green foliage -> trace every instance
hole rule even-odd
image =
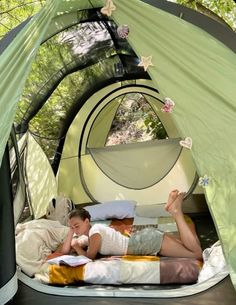
[[[38,141],[46,153],[49,159],[53,158],[54,152],[60,138],[64,136],[62,133],[62,128],[68,115],[83,93],[88,91],[94,87],[94,80],[101,81],[105,79],[109,79],[113,77],[115,57],[109,58],[114,52],[114,48],[110,36],[99,23],[89,24],[89,30],[86,23],[82,23],[71,27],[56,35],[51,38],[40,47],[34,62],[20,101],[18,107],[15,120],[18,125],[24,120],[28,121],[35,108],[39,111],[30,122],[29,127],[30,131],[39,136]],[[98,44],[94,38],[94,32],[99,33],[100,41]],[[103,60],[107,60],[107,64],[103,64]],[[83,69],[84,65],[89,66]]]
[[[21,0],[1,0],[0,3],[0,39],[9,31],[14,28],[28,18],[32,16],[39,11],[39,10],[43,5],[45,2],[45,0],[32,1],[28,0],[29,1]]]
[[[205,14],[219,22],[225,23],[231,27],[235,32],[236,30],[236,5],[234,1],[232,0],[177,0],[173,2],[183,5],[196,10],[204,14]]]
[[[145,126],[147,126],[147,132],[152,135],[152,138],[155,139],[165,139],[167,138],[167,134],[165,129],[163,125],[159,119],[151,113],[148,113],[145,118],[144,121]]]
[[[147,101],[143,95],[139,93],[130,93],[121,96],[117,98],[117,101],[120,105],[118,109],[115,117],[112,123],[111,129],[109,133],[106,145],[117,145],[122,144],[139,142],[151,140],[156,139],[163,139],[167,138],[167,134],[160,120]]]

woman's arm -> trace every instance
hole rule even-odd
[[[95,233],[89,238],[89,242],[87,251],[83,250],[81,246],[78,245],[78,244],[73,247],[77,253],[79,255],[83,255],[91,259],[95,259],[97,254],[99,251],[101,243],[101,236],[99,233]]]
[[[66,239],[63,244],[60,250],[60,252],[64,254],[68,254],[70,252],[71,248],[71,244],[74,233],[74,232],[70,227],[70,229],[66,238]]]

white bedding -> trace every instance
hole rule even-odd
[[[16,260],[22,271],[28,275],[33,276],[40,271],[41,268],[46,261],[48,255],[55,251],[65,238],[69,229],[68,227],[62,225],[57,221],[50,220],[46,219],[40,219],[38,220],[33,220],[22,224],[18,224],[16,228]],[[158,224],[158,218],[146,218],[142,219],[142,217],[136,216],[134,218],[134,224],[141,225],[145,223],[154,224]],[[109,219],[104,221],[96,221],[108,225],[112,222]],[[105,262],[101,262],[101,269],[105,265],[109,265]],[[89,271],[89,265],[88,268],[88,279],[91,277]]]
[[[58,246],[62,243],[66,236],[69,229],[67,226],[64,226],[57,221],[45,219],[40,219],[38,220],[34,220],[21,224],[17,224],[16,229],[16,259],[17,263],[20,267],[27,275],[32,276],[40,270],[41,266],[45,263],[47,256],[57,249]],[[133,224],[137,225],[152,224],[157,224],[160,229],[164,231],[173,232],[177,231],[176,225],[173,219],[171,221],[169,216],[168,219],[168,223],[163,222],[163,217],[154,218],[135,216]],[[91,223],[102,223],[108,225],[111,223],[111,220],[99,220]]]
[[[66,236],[68,232],[69,228],[60,224],[58,221],[47,220],[45,219],[38,220],[34,220],[21,224],[17,224],[16,229],[15,235],[16,243],[16,262],[20,267],[27,275],[32,276],[39,271],[42,265],[44,264],[47,257],[50,254],[62,243]]]
[[[48,255],[55,251],[65,238],[69,228],[62,225],[57,221],[42,219],[40,220],[35,220],[22,224],[18,224],[16,228],[16,255],[17,263],[23,272],[30,276],[32,276],[44,283],[63,284],[64,278],[67,286],[69,278],[66,274],[59,279],[56,279],[56,282],[50,281],[51,277],[50,265],[46,261]],[[160,263],[160,259],[150,260],[142,259],[138,261],[127,258],[114,258],[111,260],[97,260],[87,263],[83,269],[83,281],[94,284],[112,284],[114,285],[124,283],[139,283],[160,284],[161,280]],[[150,219],[145,217],[134,216],[134,225],[155,224],[163,227],[164,230],[169,230],[170,219],[154,218]],[[103,222],[108,225],[112,222],[107,220]],[[195,274],[197,269],[198,274],[198,267],[193,267]],[[186,274],[183,267],[181,273]],[[173,231],[177,231],[173,225]],[[72,273],[72,283],[74,282]]]
[[[58,221],[43,219],[26,222],[28,223],[18,224],[16,228],[16,261],[21,270],[29,276],[35,276],[35,278],[45,283],[49,283],[49,265],[46,261],[48,255],[55,251],[59,245],[63,242],[68,232],[69,228],[60,224]],[[96,260],[85,265],[84,272],[84,279],[87,283],[100,284],[140,283],[146,282],[156,284],[160,283],[160,265],[159,261],[142,262],[128,261],[122,259],[106,260]],[[205,253],[207,257],[204,256],[204,265],[198,281],[202,281],[212,276],[212,270],[216,271],[215,264],[212,268],[211,257],[217,257],[223,263],[223,270],[226,265],[224,261],[221,247],[217,243],[218,247],[211,248],[209,253]],[[174,222],[170,221],[169,217],[165,218],[161,217],[157,218],[151,218],[135,216],[133,223],[137,225],[150,224],[156,224],[164,231],[176,231],[176,226]],[[109,225],[111,221],[107,220],[102,223]],[[213,255],[217,249],[218,256]],[[210,263],[211,269],[207,268]]]
[[[219,273],[229,273],[229,272],[224,256],[220,241],[217,241],[217,242],[210,247],[211,248],[206,248],[203,252],[203,261],[204,263],[202,268],[199,274],[198,281],[199,283],[205,281]]]
[[[113,285],[128,284],[141,284],[145,283],[154,284],[160,284],[160,260],[152,261],[137,261],[127,260],[119,258],[113,258],[115,259],[103,260],[96,260],[88,263],[84,265],[83,280],[84,282],[94,284],[109,284]],[[55,284],[51,280],[50,276],[52,276],[52,271],[50,271],[51,265],[46,263],[41,266],[39,271],[35,274],[35,278],[41,282],[47,284]]]

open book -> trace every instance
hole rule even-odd
[[[77,256],[71,255],[63,255],[55,258],[50,259],[47,261],[49,264],[66,265],[74,267],[85,264],[92,261],[91,259],[85,256],[81,255]]]

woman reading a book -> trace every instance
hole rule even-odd
[[[146,228],[133,234],[129,237],[122,235],[121,233],[110,227],[102,224],[95,224],[91,227],[90,219],[90,215],[88,211],[82,208],[71,211],[69,215],[69,222],[70,230],[64,243],[61,249],[62,254],[68,254],[72,247],[78,255],[83,255],[91,259],[95,259],[98,253],[105,255],[117,255],[121,256],[126,254],[131,255],[158,255],[173,257],[183,257],[201,259],[202,257],[202,251],[199,240],[195,232],[193,232],[185,220],[182,210],[182,204],[185,194],[186,193],[181,193],[177,190],[173,190],[169,195],[165,208],[174,218],[179,231],[179,239],[167,233],[165,233],[155,228]],[[84,244],[77,243],[73,239],[74,233],[79,236],[84,235],[88,236],[87,250],[84,250]]]

